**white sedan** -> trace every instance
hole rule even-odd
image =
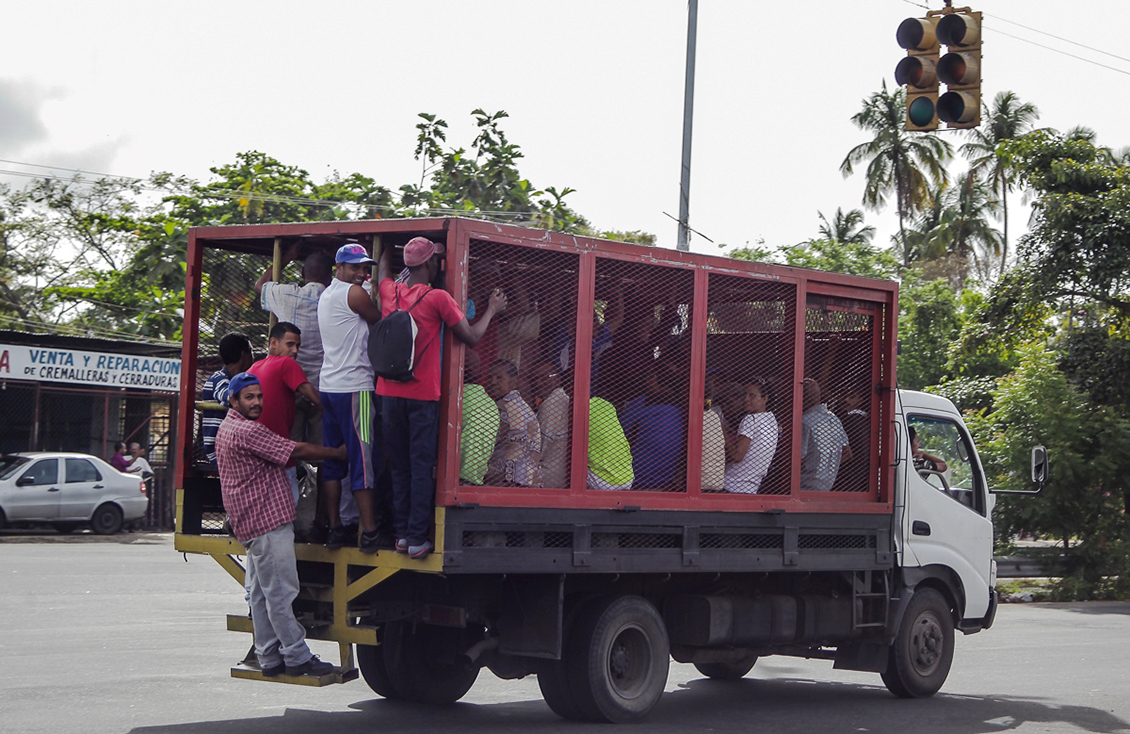
[[[117,533],[125,522],[144,517],[149,500],[146,482],[138,475],[119,472],[102,459],[86,454],[58,452],[24,452],[0,456],[0,529],[7,524],[51,524],[60,532],[69,532],[87,523],[95,533],[107,535]]]

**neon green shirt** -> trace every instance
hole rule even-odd
[[[605,400],[598,398],[591,398],[590,403],[588,449],[588,466],[597,476],[613,485],[624,485],[634,480],[630,447],[613,406]]]
[[[499,408],[486,392],[484,386],[468,383],[463,385],[462,425],[460,479],[472,484],[482,484],[488,469],[488,462],[493,451],[500,424]]]

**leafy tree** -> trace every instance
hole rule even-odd
[[[970,416],[969,425],[979,444],[991,487],[1024,491],[1033,489],[1027,470],[1030,447],[1040,444],[1048,448],[1050,475],[1047,485],[1037,497],[1000,498],[995,520],[999,537],[1010,538],[1023,531],[1057,538],[1072,562],[1072,573],[1064,585],[1072,597],[1091,598],[1102,594],[1105,576],[1130,572],[1127,554],[1111,554],[1111,543],[1126,549],[1127,528],[1127,477],[1130,470],[1130,425],[1107,408],[1097,408],[1072,386],[1056,365],[1057,355],[1037,344],[1023,348],[1018,370],[1001,380],[994,394],[995,411]]]
[[[887,279],[893,278],[899,270],[899,264],[888,250],[882,250],[866,242],[848,242],[825,239],[815,239],[795,245],[780,248],[786,265],[867,277]]]
[[[996,203],[987,187],[969,174],[962,177],[958,186],[937,185],[932,191],[930,204],[915,219],[913,229],[906,233],[908,251],[911,263],[921,267],[927,279],[946,278],[955,289],[960,289],[972,272],[987,278],[996,274],[988,264],[995,261],[1001,249],[1001,234],[990,224],[990,217],[996,210]]]
[[[1118,164],[1108,152],[1085,139],[1041,130],[1002,145],[1004,154],[1038,196],[1033,206],[1033,222],[1028,234],[1021,240],[1020,252],[1023,262],[1004,295],[1003,308],[1014,306],[1018,296],[1047,303],[1091,301],[1106,305],[1122,319],[1130,317],[1130,194],[1130,167]]]
[[[866,182],[863,199],[864,207],[880,210],[893,196],[899,219],[899,242],[902,249],[902,264],[909,265],[910,259],[905,228],[907,217],[929,204],[931,183],[948,181],[945,165],[952,157],[952,149],[949,143],[930,133],[909,132],[905,130],[905,91],[901,88],[889,93],[884,82],[882,89],[864,100],[863,109],[852,117],[853,124],[874,135],[873,139],[850,150],[840,167],[845,177],[852,174],[857,166],[866,163]]]
[[[838,206],[833,218],[830,222],[822,212],[817,213],[822,223],[819,229],[820,237],[826,240],[848,244],[870,244],[876,231],[873,226],[863,224],[863,212],[857,209],[853,209],[846,213]]]
[[[1007,265],[1009,250],[1007,194],[1016,184],[1013,173],[1007,160],[998,149],[1002,142],[1018,138],[1030,131],[1039,115],[1038,109],[1032,103],[1022,103],[1013,91],[1002,91],[995,96],[991,105],[985,103],[982,125],[969,131],[970,142],[961,146],[960,152],[970,160],[971,173],[985,181],[993,192],[999,196],[1003,226],[998,274],[1003,274]]]
[[[900,388],[920,390],[940,383],[951,374],[949,363],[949,351],[956,340],[962,325],[962,313],[958,299],[953,290],[942,280],[921,281],[919,272],[911,271],[906,274],[900,293],[901,314],[899,320],[900,347],[898,361],[898,378]]]

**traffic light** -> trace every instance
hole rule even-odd
[[[938,103],[939,79],[936,69],[939,62],[940,49],[936,29],[939,20],[934,17],[908,18],[901,23],[896,34],[899,46],[907,50],[907,56],[898,63],[895,72],[895,83],[906,88],[906,116],[905,129],[915,131],[935,131],[939,125],[936,109]]]
[[[964,11],[944,15],[938,22],[936,30],[937,40],[948,47],[948,52],[937,62],[937,78],[947,86],[947,91],[939,97],[936,104],[938,117],[945,122],[950,129],[964,129],[976,127],[980,124],[981,108],[980,90],[981,84],[981,12]]]

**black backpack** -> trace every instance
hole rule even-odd
[[[431,290],[429,287],[407,310],[400,309],[400,290],[396,292],[396,309],[371,326],[368,341],[368,353],[375,375],[392,381],[405,382],[414,379],[413,371],[415,364],[415,342],[419,327],[410,313]],[[425,346],[422,356],[430,344]]]

